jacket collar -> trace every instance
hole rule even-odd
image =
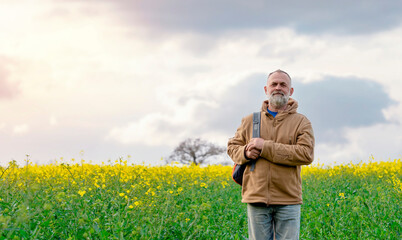
[[[276,118],[282,118],[282,116],[286,116],[288,114],[296,113],[297,111],[298,106],[298,102],[294,99],[293,98],[289,98],[287,105],[287,108],[284,110],[280,110],[277,115]],[[267,108],[270,101],[266,100],[262,103],[262,106],[261,111],[264,113],[268,114]]]

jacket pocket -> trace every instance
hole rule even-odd
[[[270,189],[273,191],[273,196],[276,200],[285,201],[292,201],[300,198],[301,194],[299,190],[300,189],[297,174],[297,167],[293,166],[277,165],[273,163],[271,174],[272,172],[271,183],[272,185]]]

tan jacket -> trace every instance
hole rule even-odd
[[[290,97],[288,104],[287,109],[283,111],[279,111],[275,118],[267,112],[268,100],[264,101],[262,106],[261,121],[261,129],[260,136],[265,140],[262,151],[259,158],[257,159],[254,171],[250,171],[250,164],[246,168],[243,176],[242,195],[242,202],[247,203],[260,203],[280,205],[285,205],[302,204],[301,165],[307,165],[313,162],[314,142],[314,138],[312,126],[309,120],[303,115],[296,112],[299,103]],[[252,114],[244,118],[234,137],[229,140],[227,153],[236,164],[244,164],[250,162],[245,156],[245,145],[249,142],[252,137],[253,116]]]

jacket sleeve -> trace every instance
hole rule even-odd
[[[245,149],[246,145],[249,141],[247,137],[248,135],[248,125],[250,124],[247,124],[246,118],[243,118],[240,126],[237,130],[234,137],[229,139],[227,149],[227,153],[234,163],[239,164],[244,164],[250,161],[250,160],[246,158],[245,153]]]
[[[291,166],[304,165],[308,165],[312,163],[314,158],[314,145],[315,143],[313,131],[311,123],[308,119],[305,118],[298,129],[296,143],[293,145],[280,143],[276,143],[271,140],[265,140],[260,156],[273,163]]]

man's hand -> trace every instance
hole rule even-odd
[[[247,151],[246,149],[245,154],[248,159],[252,159],[254,160],[258,158],[261,152],[261,151],[254,149]]]
[[[259,151],[260,153],[263,147],[264,141],[264,139],[260,138],[252,138],[249,143],[248,143],[246,147],[246,151],[250,151],[254,149]]]
[[[264,139],[260,138],[252,138],[245,148],[245,154],[247,158],[252,159],[257,159],[260,155],[264,143]]]

